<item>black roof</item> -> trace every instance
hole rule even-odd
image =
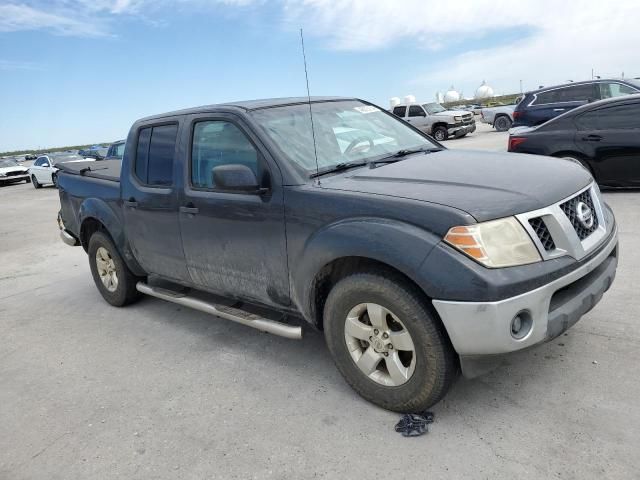
[[[226,107],[241,109],[247,111],[259,109],[307,103],[310,99],[307,97],[285,97],[281,98],[260,99],[230,102],[202,106],[179,110],[150,116],[140,119],[144,121],[170,116],[190,114],[204,113]],[[351,97],[323,96],[315,96],[310,98],[312,103],[323,102],[346,100],[359,100]]]

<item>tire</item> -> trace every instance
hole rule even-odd
[[[38,183],[37,179],[34,174],[33,176],[32,174],[31,178],[31,182],[36,190],[42,187],[42,185]]]
[[[436,140],[440,142],[448,139],[448,132],[446,128],[447,127],[439,126],[433,130],[433,136]]]
[[[497,117],[494,121],[494,128],[499,132],[503,132],[507,131],[511,128],[512,124],[512,120],[507,116],[503,115]]]
[[[97,231],[90,237],[88,248],[88,253],[91,272],[96,286],[105,300],[113,306],[121,307],[132,303],[138,300],[141,295],[136,289],[136,284],[140,279],[132,274],[122,259],[111,239],[105,232]],[[109,288],[102,279],[105,273],[104,266],[104,260],[108,260],[108,271],[116,274],[115,286],[113,281],[109,283]],[[104,259],[99,266],[98,253]],[[112,281],[114,277],[107,275]]]
[[[25,180],[25,182],[28,183],[26,184],[31,183],[31,178],[29,177],[28,176]]]
[[[57,188],[57,176],[56,174],[52,174],[52,183],[55,188]]]
[[[366,272],[351,275],[338,282],[329,293],[323,314],[325,339],[338,369],[353,389],[365,399],[385,409],[400,412],[420,412],[430,407],[443,398],[457,376],[458,370],[458,361],[442,324],[432,311],[419,291],[400,276],[378,272]],[[396,342],[393,350],[387,345],[387,356],[383,356],[371,374],[367,375],[358,365],[367,356],[384,355],[380,340],[385,333],[372,327],[380,323],[380,318],[384,318],[384,324],[389,326],[387,342]],[[354,328],[346,328],[354,318],[359,326],[355,331],[365,339],[372,331],[377,332],[378,340],[369,337],[371,341],[354,340],[350,334]],[[396,383],[387,365],[393,366],[399,359],[403,362],[401,367],[393,369],[400,381]],[[405,332],[409,334],[414,353],[407,352]],[[375,314],[377,307],[382,306],[383,315]],[[397,371],[406,370],[406,375],[398,376]],[[401,333],[405,342],[397,342]],[[366,311],[360,316],[363,303]],[[360,361],[354,357],[361,353]],[[373,316],[369,313],[373,304]]]

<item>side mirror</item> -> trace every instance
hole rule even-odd
[[[261,189],[254,173],[249,167],[239,164],[231,164],[214,167],[212,170],[213,182],[216,188],[223,190],[252,193],[265,193],[267,189]]]
[[[42,166],[46,168],[50,167],[50,164],[48,163],[44,163]]]

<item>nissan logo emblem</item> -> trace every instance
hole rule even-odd
[[[594,222],[593,212],[589,206],[583,202],[579,201],[576,206],[576,212],[577,218],[581,225],[589,230],[593,226]]]

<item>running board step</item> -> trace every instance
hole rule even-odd
[[[175,292],[162,288],[154,287],[142,282],[137,282],[136,289],[141,293],[197,310],[229,320],[266,332],[283,337],[293,339],[302,339],[302,331],[301,327],[292,326],[274,320],[270,320],[239,309],[207,302],[182,293]]]

